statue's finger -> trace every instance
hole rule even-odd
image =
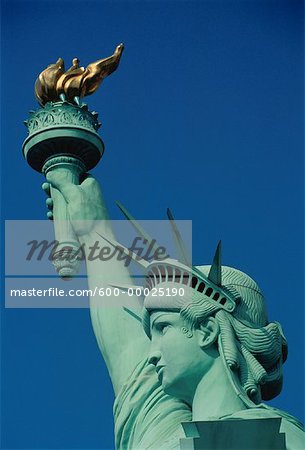
[[[46,206],[47,204],[48,209],[52,210],[53,208],[53,200],[52,198],[48,198],[46,201]]]
[[[48,211],[47,214],[48,219],[53,220],[53,213],[50,211]]]
[[[42,184],[42,188],[46,194],[46,195],[50,196],[51,195],[50,192],[50,183],[45,182]]]
[[[55,170],[47,173],[46,177],[52,187],[60,191],[64,198],[67,203],[74,202],[80,192],[80,187],[72,183],[70,179],[68,179],[65,173],[57,172]]]

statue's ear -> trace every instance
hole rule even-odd
[[[209,317],[208,321],[203,325],[203,324],[197,329],[195,331],[199,346],[203,349],[205,349],[212,345],[216,341],[219,334],[219,328],[218,321],[213,317]]]

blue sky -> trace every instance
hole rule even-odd
[[[90,109],[99,111],[102,124],[101,134],[106,146],[105,156],[93,173],[102,184],[112,219],[123,218],[114,203],[118,198],[138,219],[165,219],[166,208],[170,206],[177,219],[193,220],[193,264],[210,264],[218,239],[223,240],[223,262],[246,272],[258,282],[265,294],[270,319],[281,322],[288,340],[289,356],[284,368],[284,388],[282,394],[271,403],[303,419],[304,380],[303,203],[304,171],[303,156],[303,3],[298,1],[93,1],[11,1],[2,1],[2,125],[2,215],[3,219],[40,220],[45,218],[45,197],[40,188],[43,177],[28,167],[20,151],[27,132],[23,124],[29,110],[37,107],[33,92],[35,77],[46,65],[63,56],[67,68],[76,55],[84,65],[111,54],[118,43],[124,42],[126,47],[119,68],[88,101]],[[2,448],[84,448],[113,449],[112,389],[91,328],[88,310],[2,310]]]

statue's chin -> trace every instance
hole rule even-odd
[[[192,407],[195,391],[190,389],[192,386],[192,380],[180,376],[172,379],[167,378],[164,373],[161,381],[161,385],[164,393],[184,402]]]
[[[167,377],[162,377],[161,384],[163,391],[167,394],[173,396],[175,396],[175,389],[173,387],[173,383],[171,383],[165,378]]]

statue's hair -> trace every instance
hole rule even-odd
[[[219,340],[226,363],[230,370],[238,376],[241,386],[252,401],[259,402],[263,399],[270,400],[280,393],[282,386],[282,365],[287,356],[287,343],[280,324],[276,322],[268,323],[263,295],[255,282],[245,274],[233,268],[223,267],[222,272],[223,276],[222,285],[234,295],[237,303],[235,310],[232,314],[224,310],[216,303],[207,302],[205,296],[189,299],[185,298],[185,304],[180,311],[181,316],[188,326],[192,329],[199,327],[212,315],[217,320],[220,329]],[[199,270],[207,271],[208,266],[201,266]]]

